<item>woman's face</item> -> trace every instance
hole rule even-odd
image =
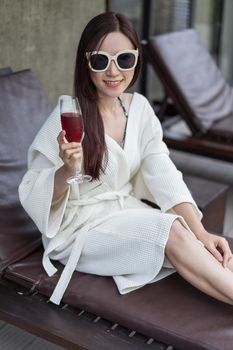
[[[135,69],[127,71],[122,71],[118,69],[114,61],[112,60],[109,67],[106,71],[102,72],[94,72],[90,69],[90,76],[92,81],[96,87],[99,98],[108,97],[117,97],[126,90],[132,80],[134,75]],[[135,48],[130,40],[123,34],[119,32],[113,32],[109,33],[103,41],[100,47],[98,47],[98,51],[102,51],[106,52],[111,55],[114,55],[121,51],[126,50],[134,50]]]

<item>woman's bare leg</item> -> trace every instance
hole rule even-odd
[[[166,255],[179,274],[191,284],[202,291],[211,296],[226,303],[233,304],[233,272],[228,268],[224,268],[205,247],[201,245],[199,241],[189,233],[181,223],[177,220],[175,220],[172,226],[167,244],[165,249]]]

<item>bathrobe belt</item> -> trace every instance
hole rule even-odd
[[[70,281],[73,273],[75,270],[83,248],[85,241],[86,234],[90,229],[106,220],[106,217],[105,217],[88,224],[83,227],[79,229],[74,240],[70,255],[66,264],[62,272],[58,282],[50,298],[52,302],[59,305],[61,300]],[[109,201],[118,200],[121,208],[124,208],[124,198],[129,196],[132,191],[132,185],[129,183],[119,191],[107,192],[94,196],[91,198],[76,200],[69,200],[68,205],[72,208],[77,208],[77,206],[85,206],[92,205],[98,203],[102,201]],[[49,276],[51,276],[58,271],[52,263],[51,263],[49,255],[57,248],[66,241],[67,238],[65,236],[59,235],[59,238],[55,236],[49,243],[44,253],[43,260],[43,265],[45,269]]]

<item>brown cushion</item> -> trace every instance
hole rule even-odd
[[[192,28],[184,31],[169,33],[150,38],[150,48],[156,52],[155,57],[151,56],[152,60],[154,59],[154,66],[157,71],[161,70],[160,75],[164,77],[165,87],[171,85],[173,99],[180,112],[180,107],[185,118],[192,118],[196,127],[203,131],[207,131],[213,124],[216,121],[231,115],[233,111],[233,88],[226,83],[222,74],[209,53],[199,39],[197,34]]]
[[[18,186],[27,167],[27,151],[35,135],[44,121],[49,116],[51,109],[38,81],[30,70],[25,70],[16,73],[0,76],[0,119],[1,123],[0,134],[0,220],[1,224],[0,231],[0,271],[5,268],[10,261],[16,261],[17,257],[20,259],[40,244],[40,234],[19,203],[18,192]],[[20,234],[20,239],[17,238]]]
[[[41,234],[40,234],[32,221],[25,212],[18,204],[14,207],[0,208],[0,220],[1,224],[0,233],[0,273],[11,263],[19,260],[35,250],[37,247],[41,246]]]
[[[208,296],[194,288],[186,282],[177,273],[156,283],[148,285],[134,292],[124,295],[119,294],[111,277],[102,277],[75,272],[63,299],[63,302],[101,316],[109,320],[120,324],[162,342],[173,345],[181,350],[208,350],[232,350],[233,339],[232,324],[233,307],[218,301]],[[17,263],[10,265],[6,271],[5,277],[27,287],[40,292],[45,295],[50,296],[58,279],[57,275],[51,278],[47,277],[41,265],[42,251],[37,252]],[[233,249],[233,239],[229,239],[230,244]]]

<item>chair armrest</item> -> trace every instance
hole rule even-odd
[[[233,145],[209,139],[205,139],[205,135],[200,137],[188,136],[182,133],[179,133],[175,131],[164,129],[163,134],[164,132],[164,140],[168,147],[187,152],[204,156],[207,156],[212,158],[230,162],[233,162]]]

